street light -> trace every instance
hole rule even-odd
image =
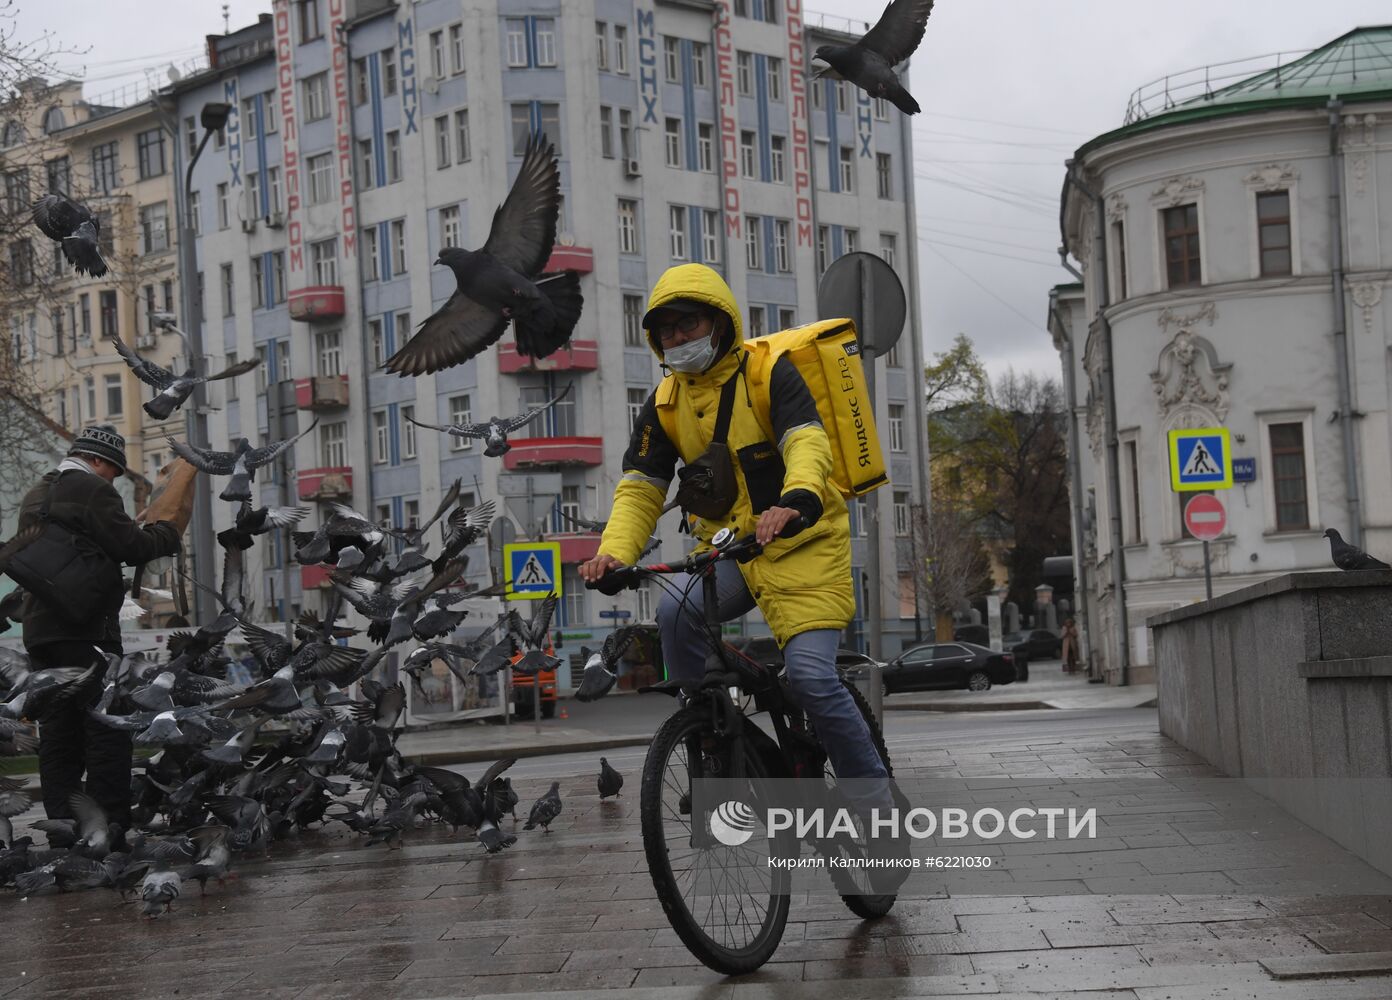
[[[181,334],[191,368],[204,356],[202,333],[203,319],[200,299],[196,287],[197,264],[191,205],[193,171],[210,138],[224,127],[233,109],[231,105],[223,102],[207,102],[201,110],[200,121],[205,131],[183,173],[183,187],[176,200],[180,231],[178,267],[187,337]],[[200,625],[212,620],[214,611],[209,593],[217,590],[212,574],[214,561],[211,554],[216,551],[213,538],[211,494],[209,489],[195,490],[195,500],[192,521],[196,580],[209,590],[195,588],[195,619]],[[194,388],[192,405],[188,414],[187,431],[190,444],[204,446],[208,445],[206,385],[200,381]],[[171,316],[167,328],[177,332]]]

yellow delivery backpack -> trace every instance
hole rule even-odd
[[[844,317],[816,322],[747,340],[743,345],[749,356],[746,369],[749,387],[757,400],[755,414],[770,442],[775,440],[769,421],[770,407],[770,382],[775,362],[785,353],[799,370],[812,395],[830,442],[833,461],[832,483],[845,498],[866,494],[889,482],[865,382],[859,346],[853,321]],[[669,439],[676,441],[675,410],[659,404],[658,416]],[[658,389],[658,404],[669,402],[677,380],[665,379]]]

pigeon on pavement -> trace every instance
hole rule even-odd
[[[538,358],[548,356],[569,339],[584,307],[577,273],[566,271],[539,278],[553,250],[560,204],[560,173],[555,151],[542,134],[533,134],[528,144],[516,179],[504,203],[496,210],[485,246],[476,251],[450,247],[441,250],[436,260],[453,270],[458,287],[446,304],[425,320],[415,335],[383,365],[385,370],[405,376],[427,374],[468,361],[498,341],[510,321],[514,326],[518,352]]]
[[[815,75],[847,80],[873,97],[887,99],[905,114],[916,114],[921,110],[919,104],[902,85],[893,70],[894,66],[909,57],[922,40],[934,0],[892,0],[876,24],[857,42],[849,46],[821,45],[816,50],[813,58],[827,65],[817,68]]]
[[[158,394],[143,405],[144,411],[156,420],[165,420],[184,404],[198,384],[240,376],[257,368],[261,362],[255,358],[236,363],[215,374],[204,376],[200,375],[192,368],[187,368],[182,375],[178,375],[139,355],[125,344],[119,336],[112,336],[112,341],[118,353],[140,381],[158,390]]]
[[[109,269],[100,252],[100,221],[86,206],[58,194],[50,193],[39,199],[32,207],[32,220],[44,234],[59,244],[66,259],[74,266],[78,273],[98,277],[105,275]]]
[[[256,470],[267,465],[317,426],[317,419],[304,431],[292,438],[261,447],[253,447],[245,437],[239,439],[233,452],[224,452],[195,446],[190,443],[167,438],[174,452],[202,471],[214,475],[232,477],[218,497],[227,501],[251,501],[251,487]]]
[[[437,425],[420,422],[408,417],[412,424],[462,438],[475,438],[485,442],[484,456],[499,457],[507,453],[511,448],[507,435],[531,422],[548,409],[560,402],[571,390],[573,383],[569,383],[563,390],[550,400],[519,415],[506,419],[495,416],[485,423]]]
[[[599,794],[601,800],[609,796],[619,796],[624,780],[621,774],[609,765],[606,758],[602,757],[600,761],[601,768],[597,783]]]
[[[173,901],[179,896],[182,886],[182,880],[177,872],[167,869],[155,869],[146,875],[141,885],[142,916],[153,919],[169,912]]]
[[[1331,552],[1334,564],[1341,570],[1348,571],[1374,569],[1392,569],[1387,563],[1377,559],[1361,549],[1344,541],[1336,529],[1328,528],[1323,535],[1330,540]]]
[[[546,833],[549,833],[549,825],[559,814],[562,810],[562,803],[559,793],[559,782],[552,782],[549,791],[535,802],[531,810],[528,821],[524,825],[523,830],[531,830],[540,825]]]

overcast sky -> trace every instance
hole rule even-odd
[[[922,314],[927,351],[944,350],[959,331],[971,336],[994,375],[1009,367],[1056,375],[1059,364],[1044,328],[1047,290],[1071,277],[1057,265],[1057,218],[1064,159],[1084,140],[1121,124],[1131,91],[1164,75],[1213,63],[1315,47],[1359,25],[1392,21],[1387,0],[1345,0],[1313,5],[1295,0],[1170,0],[1164,4],[1121,0],[939,0],[911,66],[911,89],[924,110],[914,120]],[[84,53],[59,59],[60,67],[88,80],[89,98],[140,77],[142,67],[164,70],[200,53],[204,34],[222,31],[222,3],[211,0],[122,0],[100,4],[87,0],[20,0],[16,38],[28,40],[50,31],[64,48]],[[809,0],[809,13],[858,18],[879,6],[878,0]],[[240,28],[271,7],[266,0],[229,0],[231,26]]]

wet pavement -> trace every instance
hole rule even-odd
[[[880,922],[860,922],[832,895],[795,896],[783,945],[763,971],[735,980],[700,967],[676,938],[654,897],[638,834],[639,749],[608,753],[628,779],[626,795],[600,804],[594,784],[598,753],[523,760],[512,771],[524,810],[552,778],[559,780],[566,807],[550,835],[520,831],[516,848],[490,857],[473,841],[432,827],[408,834],[404,850],[368,847],[339,824],[272,845],[269,858],[242,861],[239,879],[202,897],[190,882],[168,916],[149,922],[106,890],[20,899],[1,895],[0,997],[426,997],[549,994],[665,1000],[855,1000],[862,997],[985,996],[1006,1000],[1082,995],[1089,1000],[1392,997],[1392,895],[1352,895],[1376,873],[1295,821],[1253,828],[1251,808],[1164,796],[1132,802],[1136,821],[1104,823],[1083,864],[1059,843],[1000,848],[1004,895],[908,897]],[[942,716],[892,712],[888,740],[901,776],[973,778],[1001,796],[1048,778],[1088,779],[1124,772],[1179,777],[1211,773],[1193,756],[1158,734],[1154,710],[1091,712],[1057,711]],[[1298,868],[1281,862],[1295,848],[1346,894],[1291,893]],[[1150,883],[1162,877],[1186,891],[1156,892]]]

